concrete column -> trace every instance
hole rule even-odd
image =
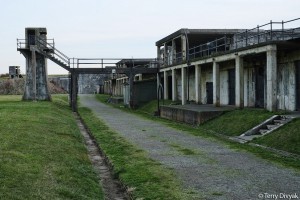
[[[244,106],[244,73],[243,58],[239,56],[236,56],[235,61],[235,78],[236,76],[235,85],[235,97],[236,107],[243,108]]]
[[[202,103],[201,100],[201,67],[200,65],[196,65],[195,68],[195,96],[196,100],[195,98],[197,104],[201,104]]]
[[[168,78],[167,71],[164,71],[164,98],[166,101],[169,97],[168,96],[168,86],[169,88],[168,83]]]
[[[267,110],[272,111],[276,111],[277,109],[277,105],[276,101],[277,95],[277,52],[275,44],[272,49],[267,51],[267,64],[266,68],[267,86],[266,88],[267,96],[266,100],[267,104]]]
[[[187,68],[183,67],[181,69],[181,93],[182,93],[181,97],[182,105],[185,105],[187,101],[187,89],[186,84],[187,86],[186,82],[187,80],[186,73],[186,69]]]
[[[168,60],[167,49],[167,45],[168,44],[164,43],[164,56],[163,54],[164,58],[164,66],[167,66],[168,64]]]
[[[71,77],[72,91],[71,98],[72,106],[72,110],[73,112],[77,112],[77,100],[78,84],[78,75],[76,73],[72,72]]]
[[[176,79],[177,81],[176,74],[176,70],[174,69],[172,69],[172,101],[176,101],[177,99],[177,83]]]
[[[187,52],[186,47],[186,39],[185,35],[182,35],[181,37],[182,51],[182,60],[186,60],[186,50]]]
[[[219,107],[220,105],[220,78],[219,65],[218,63],[214,61],[213,64],[213,102],[216,107]]]
[[[34,50],[31,51],[32,59],[31,58],[32,66],[32,80],[33,96],[32,98],[34,101],[37,100],[36,95],[37,97],[37,93],[36,80],[37,79],[36,72],[36,64],[37,66],[36,59],[36,51]]]
[[[173,39],[172,42],[172,53],[173,55],[172,64],[176,63],[176,46],[175,39]]]

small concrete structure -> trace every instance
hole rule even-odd
[[[20,66],[9,66],[9,77],[12,79],[17,78],[21,78],[22,76],[20,73]]]
[[[49,91],[47,79],[47,58],[43,55],[37,52],[37,46],[39,46],[38,40],[42,40],[47,41],[47,32],[46,28],[25,28],[25,34],[26,38],[22,46],[18,46],[18,50],[23,54],[26,59],[26,80],[24,93],[23,100],[51,100],[51,96]]]
[[[212,105],[201,105],[191,104],[188,104],[184,105],[164,105],[160,106],[160,117],[180,122],[189,123],[187,124],[197,125],[201,124],[222,114],[226,111],[236,109],[232,106],[220,107],[215,107]]]

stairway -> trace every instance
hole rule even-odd
[[[54,55],[56,55],[53,50],[53,52],[51,51],[49,51],[49,49],[37,49],[39,53],[43,55],[52,61],[65,69],[69,71],[70,69],[70,67],[68,63],[61,60],[57,58],[58,56],[55,57]]]
[[[294,118],[287,115],[276,115],[266,120],[262,123],[247,131],[241,135],[236,137],[231,137],[230,139],[241,143],[245,143],[250,141],[256,138],[264,136],[272,132],[291,121]]]
[[[67,70],[70,71],[70,64],[69,60],[70,60],[67,56],[54,47],[54,42],[52,43],[48,43],[47,40],[41,39],[43,38],[36,37],[36,41],[38,45],[36,50],[41,54],[43,55],[55,63]]]

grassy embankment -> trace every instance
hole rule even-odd
[[[183,130],[191,134],[218,140],[225,143],[233,148],[249,151],[261,157],[289,167],[300,169],[300,162],[298,159],[290,158],[284,158],[273,153],[260,148],[234,142],[220,137],[212,133],[222,134],[228,136],[238,136],[256,125],[277,113],[269,112],[262,109],[258,109],[246,108],[242,110],[237,109],[237,110],[227,112],[219,117],[211,120],[197,127],[171,121],[159,118],[153,116],[153,112],[157,110],[157,101],[152,101],[147,104],[143,105],[136,110],[131,110],[123,108],[121,105],[111,105],[124,110],[156,121],[180,130]],[[293,153],[300,154],[300,131],[299,131],[300,120],[298,119],[279,129],[273,133],[264,137],[252,141],[253,142],[281,150]],[[109,97],[108,95],[97,95],[97,99],[102,102],[106,102]],[[168,100],[166,104],[170,103]]]
[[[103,199],[103,194],[98,182],[98,179],[88,158],[86,149],[83,142],[83,138],[80,133],[71,111],[68,106],[66,95],[53,96],[53,102],[21,102],[21,96],[14,96],[0,96],[0,164],[0,199],[80,199]]]

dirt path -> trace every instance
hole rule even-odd
[[[103,156],[96,143],[86,130],[78,115],[74,114],[78,126],[82,135],[83,135],[85,142],[86,147],[88,151],[88,155],[99,178],[99,181],[105,195],[105,199],[110,200],[125,200],[129,199],[128,195],[127,194],[121,186],[121,184],[118,180],[114,179],[112,173],[108,164],[105,160],[105,157]]]
[[[81,95],[80,98],[81,105],[89,108],[110,127],[128,140],[147,152],[151,158],[174,170],[185,187],[198,192],[202,198],[209,199],[273,199],[267,195],[296,194],[300,197],[300,173],[293,170],[278,166],[257,157],[250,153],[233,150],[229,148],[225,145],[211,139],[194,136],[146,119],[112,108],[97,101],[94,96],[88,95]]]

